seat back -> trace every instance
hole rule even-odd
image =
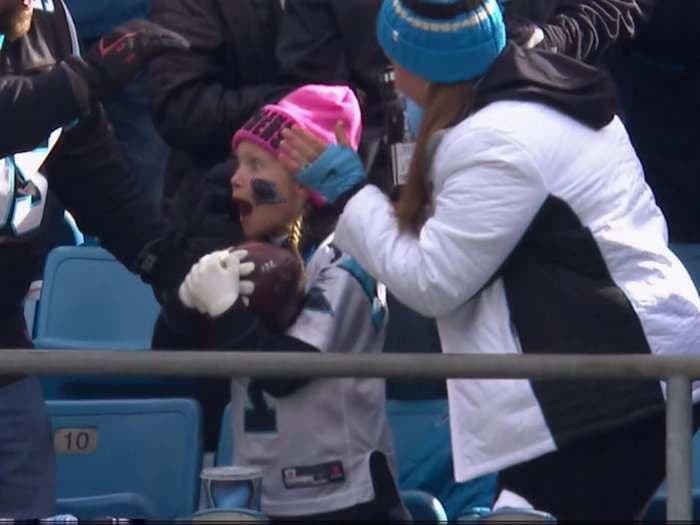
[[[448,408],[446,400],[436,400],[410,401],[399,401],[393,400],[387,401],[386,409],[388,421],[392,430],[396,457],[401,470],[409,470],[411,465],[418,465],[429,458],[429,453],[424,457],[417,457],[416,452],[423,449],[426,441],[430,441],[437,431],[448,423]]]
[[[494,475],[483,476],[464,483],[454,482],[454,470],[450,439],[450,433],[447,400],[401,401],[392,400],[387,402],[387,415],[392,431],[399,475],[399,484],[402,490],[421,490],[433,495],[442,503],[450,520],[470,511],[474,508],[491,506],[495,492],[496,479]]]
[[[700,431],[694,435],[692,442],[692,485],[693,515],[696,517],[700,516]],[[645,515],[645,521],[665,521],[666,517],[667,495],[668,497],[666,482],[664,482],[656,493]]]
[[[222,416],[219,440],[214,462],[216,466],[220,466],[231,465],[233,462],[233,437],[231,417],[231,402],[226,407]]]
[[[387,327],[383,353],[441,353],[441,347],[435,319],[429,319],[421,316],[398,301],[392,294],[388,293],[387,298],[390,315]],[[387,398],[399,400],[415,400],[442,399],[446,398],[445,380],[423,380],[389,379],[387,383]]]
[[[700,244],[692,244],[672,243],[670,246],[671,249],[681,261],[690,275],[697,289],[700,290]]]
[[[136,276],[132,274],[108,252],[98,247],[58,247],[50,253],[45,266],[43,285],[35,325],[34,335],[35,345],[40,348],[99,348],[140,349],[149,348],[154,325],[160,309],[151,289]]]
[[[58,500],[70,501],[72,508],[84,509],[87,518],[113,515],[116,496],[122,494],[132,495],[147,503],[148,513],[156,516],[134,516],[165,520],[192,514],[196,510],[199,499],[199,478],[202,454],[201,429],[201,409],[196,401],[188,399],[153,399],[149,400],[73,401],[47,401],[52,422],[57,461]],[[108,502],[105,508],[86,508],[85,502]]]

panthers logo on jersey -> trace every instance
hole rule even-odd
[[[0,238],[19,240],[30,236],[38,230],[42,223],[46,209],[48,190],[48,182],[46,178],[40,171],[43,165],[59,138],[62,130],[58,129],[52,133],[46,143],[28,152],[19,153],[0,160]]]

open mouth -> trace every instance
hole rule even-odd
[[[239,197],[234,197],[233,201],[238,210],[241,220],[247,219],[251,215],[253,211],[254,206],[251,202],[246,200]]]

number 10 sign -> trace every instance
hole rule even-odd
[[[97,430],[94,428],[63,428],[55,430],[54,439],[54,447],[57,454],[91,454],[95,452],[97,447]]]

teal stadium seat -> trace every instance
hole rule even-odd
[[[389,292],[387,298],[389,313],[389,319],[383,352],[388,353],[441,353],[441,347],[435,320],[423,317],[402,304]],[[446,398],[445,380],[389,379],[387,383],[387,398],[398,400],[413,400],[442,399]]]
[[[693,280],[697,289],[700,290],[700,244],[687,244],[673,243],[669,245],[671,249],[682,262]]]
[[[66,211],[64,214],[64,219],[57,227],[52,243],[58,246],[80,246],[85,242],[85,238],[70,213]],[[33,282],[30,292],[25,300],[24,307],[25,318],[29,334],[34,334],[34,324],[36,316],[38,304],[37,294],[41,291],[41,281]],[[41,276],[37,274],[37,279]]]
[[[64,246],[52,250],[46,261],[42,291],[34,332],[34,344],[39,348],[73,348],[141,350],[149,348],[154,325],[160,309],[151,289],[136,276],[132,274],[107,251],[98,247],[76,247]]]
[[[100,247],[60,247],[51,251],[45,265],[44,280],[34,331],[34,346],[39,349],[150,351],[152,333],[160,308],[151,288],[130,272],[110,254]],[[193,397],[193,379],[173,379],[91,376],[42,377],[42,388],[47,399],[92,399],[136,397]]]
[[[700,517],[700,432],[693,437],[692,446],[692,485],[693,515],[695,518]],[[665,481],[659,490],[658,490],[651,503],[645,517],[645,521],[653,521],[655,522],[666,521],[667,489]]]
[[[419,490],[435,495],[444,506],[448,516],[451,520],[468,513],[475,508],[490,507],[494,496],[496,485],[496,475],[484,476],[465,483],[456,483],[454,479],[447,401],[440,399],[419,401],[401,401],[391,400],[387,402],[387,415],[392,430],[399,472],[399,483],[402,490]]]
[[[196,401],[188,399],[153,399],[148,400],[72,401],[48,401],[47,405],[51,417],[57,461],[58,514],[75,514],[80,520],[92,520],[109,516],[153,520],[171,520],[184,516],[190,516],[197,510],[202,452],[201,429],[201,409]]]
[[[220,428],[220,435],[214,461],[215,466],[222,466],[231,465],[233,462],[233,437],[231,419],[231,403],[228,403],[224,411]]]

